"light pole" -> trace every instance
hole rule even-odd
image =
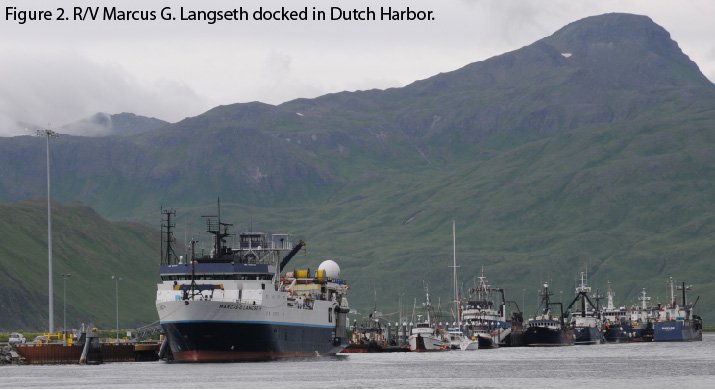
[[[119,303],[118,296],[118,281],[119,281],[123,279],[112,274],[111,278],[116,281],[115,282],[115,288],[116,310],[116,343],[119,344],[119,338],[118,334],[119,326],[118,301]]]
[[[66,321],[66,279],[72,276],[70,275],[72,274],[62,274],[63,284],[63,331],[66,339],[67,332]]]
[[[50,158],[49,139],[58,135],[54,131],[47,129],[43,129],[41,130],[37,130],[37,136],[46,137],[46,153],[47,175],[47,201],[48,223],[48,305],[49,311],[48,315],[49,319],[49,333],[54,333],[54,318],[53,295],[53,275],[52,252],[52,241],[51,218],[51,203],[50,180]]]

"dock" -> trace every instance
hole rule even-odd
[[[84,345],[74,345],[70,346],[59,344],[24,344],[12,346],[4,355],[12,357],[12,361],[6,362],[12,364],[80,364],[84,349]],[[159,361],[160,342],[141,342],[134,343],[130,342],[117,344],[106,343],[100,344],[98,350],[89,354],[85,364],[97,364],[119,362]]]

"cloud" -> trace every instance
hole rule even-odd
[[[209,108],[209,104],[183,83],[169,80],[140,81],[116,64],[95,62],[75,53],[45,52],[41,55],[19,51],[4,51],[0,61],[0,74],[7,76],[0,79],[0,134],[4,136],[33,133],[33,127],[48,126],[56,128],[99,112],[113,113],[128,112],[174,121]]]
[[[687,8],[669,0],[610,0],[588,1],[558,0],[344,0],[296,0],[290,2],[290,8],[313,6],[324,9],[337,4],[345,9],[388,6],[435,10],[437,19],[429,23],[385,21],[268,22],[198,23],[185,22],[57,23],[36,23],[21,26],[11,23],[0,23],[0,36],[13,37],[0,42],[0,135],[16,134],[24,129],[20,122],[46,126],[49,121],[58,126],[101,112],[114,113],[126,111],[171,121],[198,114],[216,105],[258,100],[273,104],[301,97],[311,97],[344,90],[398,87],[527,45],[582,17],[609,12],[629,12],[647,15],[665,28],[711,80],[715,79],[715,59],[711,37],[715,29],[710,19],[715,9],[715,2],[708,0],[689,0]],[[254,9],[258,7],[278,8],[288,5],[285,0],[211,0],[198,5],[192,0],[169,0],[161,6],[213,9],[243,7]],[[146,0],[123,0],[122,7],[141,9],[157,7]],[[46,8],[46,0],[26,0],[27,8]],[[74,5],[96,5],[94,0],[75,0]]]

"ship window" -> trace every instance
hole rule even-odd
[[[262,283],[261,285],[263,290],[265,290],[265,283]]]
[[[331,307],[328,311],[329,317],[328,315],[329,319],[329,322],[333,323],[332,322],[332,309]]]

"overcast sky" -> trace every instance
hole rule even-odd
[[[387,7],[433,10],[436,20],[428,22],[364,21],[223,22],[212,25],[201,22],[127,22],[29,21],[23,25],[5,19],[8,2],[1,3],[0,26],[0,136],[32,133],[37,125],[57,127],[99,112],[131,112],[174,122],[201,113],[217,105],[253,101],[276,104],[300,97],[313,97],[338,91],[397,87],[525,46],[580,18],[610,12],[628,12],[646,15],[665,28],[710,80],[715,79],[715,1],[631,0],[608,1],[540,0],[229,0],[63,0],[47,1],[25,0],[13,4],[27,10],[52,10],[57,16],[56,7],[103,6],[141,10],[157,10],[170,5],[176,14],[181,6],[192,9],[279,8],[301,9],[305,7],[357,9]]]

